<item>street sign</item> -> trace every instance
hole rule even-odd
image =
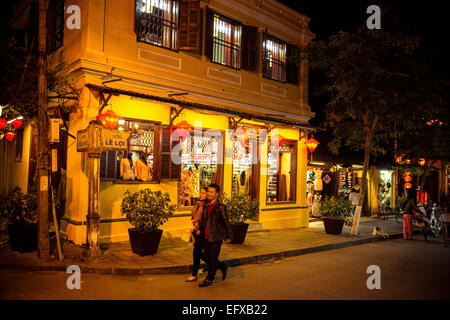
[[[89,130],[85,129],[77,132],[77,151],[80,152],[88,151],[89,145],[88,135],[88,131]]]
[[[129,137],[129,133],[121,131],[108,129],[102,129],[102,144],[103,150],[107,150],[126,151],[127,149],[127,141]]]
[[[98,144],[102,151],[108,150],[125,151],[127,150],[127,143],[129,136],[129,132],[124,132],[116,130],[101,128],[101,139]],[[80,152],[93,151],[95,145],[97,145],[92,136],[93,134],[89,135],[89,129],[85,129],[77,132],[77,151]]]

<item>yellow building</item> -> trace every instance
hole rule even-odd
[[[224,193],[241,192],[259,200],[260,210],[255,229],[308,227],[308,210],[306,206],[306,177],[307,151],[305,142],[311,129],[307,122],[314,116],[308,104],[308,73],[306,61],[296,62],[298,48],[306,45],[314,36],[308,28],[309,18],[273,0],[213,0],[209,1],[187,0],[122,0],[68,0],[62,43],[52,42],[56,47],[49,57],[50,65],[64,64],[66,73],[73,77],[81,91],[78,110],[70,115],[68,126],[70,134],[74,136],[100,113],[111,110],[121,117],[119,129],[131,132],[127,153],[132,154],[132,162],[143,156],[151,169],[151,181],[125,180],[120,176],[121,153],[107,150],[101,157],[100,216],[100,238],[102,242],[127,240],[129,224],[119,211],[124,191],[134,192],[144,188],[168,192],[178,208],[174,216],[162,227],[166,236],[181,236],[190,226],[190,208],[198,196],[199,188],[212,182],[219,184]],[[68,239],[80,244],[86,241],[86,217],[88,210],[88,195],[87,154],[78,152],[75,140],[69,137],[67,147],[65,212],[61,227]],[[181,122],[195,128],[181,143],[172,129]],[[68,5],[79,6],[81,28],[77,29],[77,11]],[[181,157],[181,163],[174,163],[171,154],[174,149]],[[276,142],[277,137],[283,139],[279,147]]]

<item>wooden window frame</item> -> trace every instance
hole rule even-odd
[[[137,1],[140,0],[135,0],[135,25],[134,29],[136,36],[137,41],[140,42],[178,52],[178,45],[179,37],[178,32],[179,28],[180,8],[180,0],[166,0],[171,1],[172,5],[177,4],[178,6],[178,10],[176,18],[176,22],[170,21],[163,18],[157,15],[149,13],[143,12],[146,16],[147,14],[149,22],[152,19],[158,22],[156,27],[161,27],[169,28],[170,32],[170,36],[168,37],[172,40],[170,42],[172,46],[168,46],[161,44],[162,45],[152,42],[146,41],[141,39],[140,35],[141,27],[140,23],[142,19],[139,15],[138,19]],[[174,45],[173,40],[176,40],[176,43]],[[177,33],[174,35],[173,33]]]
[[[284,54],[287,55],[287,43],[284,41],[274,36],[264,33],[263,36],[262,62],[262,74],[264,78],[283,83],[286,83],[286,61],[284,63],[280,60],[275,61],[273,58],[269,58],[267,54],[267,50],[264,49],[266,40],[269,40],[285,46],[286,53]],[[272,69],[267,65],[271,62],[279,65],[283,73],[284,79],[277,79],[273,77],[273,73],[274,72],[270,71],[271,75],[268,75],[270,69]],[[286,55],[284,59],[286,60]]]
[[[161,122],[157,121],[150,120],[146,120],[124,117],[122,117],[123,120],[141,123],[146,123],[154,125],[154,136],[153,159],[153,171],[152,180],[148,181],[127,180],[119,179],[118,174],[119,167],[116,160],[115,169],[115,178],[105,177],[101,178],[100,182],[113,182],[117,184],[151,184],[160,183],[161,154],[160,139],[162,133],[161,130]],[[107,150],[102,153],[102,157],[104,152],[115,152],[115,158],[117,159],[117,151]],[[100,166],[100,170],[103,168]]]
[[[298,140],[286,139],[282,144],[287,144],[292,148],[294,148],[294,152],[290,152],[296,156],[291,156],[291,172],[293,167],[295,171],[295,175],[290,174],[291,177],[290,182],[290,194],[287,198],[291,198],[291,194],[295,200],[281,201],[275,201],[271,202],[267,200],[268,181],[266,181],[266,195],[265,197],[266,201],[266,205],[275,205],[292,204],[297,202],[297,186],[298,188],[297,182],[298,168],[297,164],[298,150]],[[277,183],[277,198],[279,194],[279,180]],[[269,177],[269,166],[267,166],[267,177]],[[278,168],[278,176],[280,175],[281,165]],[[269,155],[270,151],[268,148],[267,152],[267,156]],[[295,176],[295,179],[292,179],[292,176]],[[278,158],[278,162],[280,162],[280,158]],[[268,141],[271,141],[270,137]]]

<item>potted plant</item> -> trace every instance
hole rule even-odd
[[[37,196],[32,193],[24,194],[19,187],[17,187],[6,196],[1,198],[0,205],[1,214],[7,218],[8,224],[8,234],[9,234],[11,250],[18,251],[22,253],[37,250]]]
[[[326,234],[327,233],[336,235],[341,233],[344,225],[351,225],[352,221],[351,217],[352,205],[348,199],[340,197],[325,197],[322,201],[320,207],[320,211],[322,215]]]
[[[133,252],[142,256],[154,254],[157,252],[162,234],[163,230],[157,228],[165,223],[175,210],[176,205],[170,205],[170,197],[168,193],[154,192],[147,188],[134,193],[125,192],[121,205],[121,214],[126,216],[128,220],[134,227],[129,229],[129,234],[131,246]]]
[[[244,242],[248,228],[249,224],[244,221],[249,219],[253,219],[258,214],[259,210],[259,205],[257,200],[253,200],[248,196],[244,196],[232,193],[230,198],[225,194],[222,200],[223,204],[226,206],[232,232],[232,236],[231,243],[240,244]]]

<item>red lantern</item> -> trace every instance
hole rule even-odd
[[[395,162],[399,164],[403,164],[404,162],[402,158],[402,156],[398,156],[395,158]]]
[[[12,123],[15,129],[21,128],[19,127],[22,125],[22,121],[19,119],[15,119]]]
[[[418,162],[418,163],[420,166],[424,166],[425,164],[425,159],[424,158],[420,158]]]
[[[308,149],[310,153],[313,153],[316,148],[320,143],[314,139],[312,138],[310,138],[306,143]]]
[[[410,159],[406,159],[406,164],[411,164],[411,160]]]
[[[412,188],[412,184],[409,182],[407,183],[405,183],[404,186],[407,190],[408,189]]]
[[[411,182],[412,181],[412,177],[410,176],[406,176],[404,180],[406,181],[404,182]]]
[[[108,129],[115,129],[120,119],[121,118],[112,111],[113,110],[109,110],[104,113],[99,115],[97,115],[97,120],[101,121],[104,127]]]
[[[186,137],[188,137],[190,134],[194,129],[195,128],[186,121],[184,119],[183,121],[176,124],[172,126],[172,130],[177,133],[181,140],[184,141]]]
[[[0,118],[0,130],[4,128],[7,124],[7,123],[6,119],[2,118]]]
[[[10,132],[9,132],[5,134],[6,138],[8,141],[12,141],[15,135],[14,133]]]
[[[242,147],[245,147],[248,138],[244,129],[240,128],[241,129],[236,130],[235,135],[238,139],[238,140]]]
[[[281,135],[277,134],[276,134],[271,137],[271,142],[275,149],[279,149],[282,144],[286,139]]]

